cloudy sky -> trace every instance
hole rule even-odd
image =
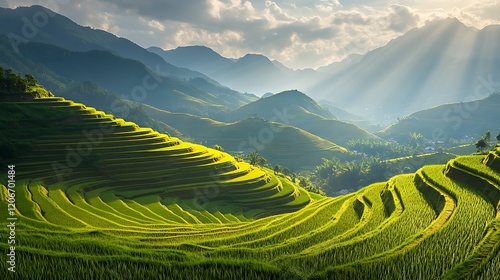
[[[396,0],[392,1],[374,0],[294,0],[250,0],[99,0],[37,0],[0,0],[0,6],[13,8],[20,5],[25,6],[36,4],[45,6],[72,19],[79,24],[105,30],[129,39],[144,47],[157,46],[166,49],[189,45],[205,45],[227,57],[237,58],[247,53],[260,53],[277,60],[292,68],[315,68],[341,59],[352,53],[363,53],[386,44],[390,40],[402,34],[412,28],[422,26],[428,21],[438,18],[455,17],[467,25],[479,28],[492,24],[500,24],[500,0],[445,0],[441,1],[421,0]]]

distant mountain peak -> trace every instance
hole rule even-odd
[[[276,110],[282,109],[292,111],[297,113],[300,109],[327,119],[335,118],[329,111],[325,109],[314,100],[305,94],[295,89],[292,90],[286,90],[273,95],[269,94],[265,97],[241,107],[235,111],[233,111],[232,120],[236,120],[241,119],[248,115],[255,114],[268,118],[272,117]]]
[[[449,17],[447,18],[435,19],[427,21],[423,27],[423,28],[427,28],[444,27],[455,29],[470,28],[472,28],[467,26],[462,22],[458,19],[454,17]]]
[[[176,56],[188,56],[196,58],[224,60],[228,60],[227,59],[223,57],[218,53],[212,49],[206,46],[198,45],[194,45],[190,46],[179,46],[175,49],[166,51],[166,52]]]
[[[209,47],[201,45],[193,45],[191,46],[178,46],[178,47],[174,49],[180,51],[182,50],[187,51],[194,51],[210,53],[214,53],[218,55],[220,55],[219,54]]]
[[[261,96],[261,98],[265,98],[273,96],[274,94],[270,92],[266,92],[265,94]]]
[[[262,54],[256,53],[248,53],[241,58],[248,58],[253,57],[265,59],[269,59],[267,57]]]
[[[247,54],[244,56],[237,60],[240,61],[253,61],[271,63],[272,65],[272,62],[265,56],[261,54]]]
[[[304,93],[296,89],[290,89],[292,90],[288,90],[277,93],[273,96],[284,96],[286,95],[288,97],[293,96],[298,97],[305,98],[309,100],[315,101]]]
[[[201,49],[213,51],[214,50],[209,47],[202,45],[190,45],[188,46],[179,46],[175,49]]]

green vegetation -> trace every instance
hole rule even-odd
[[[296,90],[282,92],[266,98],[262,98],[241,107],[227,114],[224,120],[229,121],[236,121],[251,117],[259,117],[272,122],[276,122],[297,127],[315,135],[339,145],[344,146],[351,140],[357,139],[370,140],[376,140],[380,138],[355,125],[335,119],[331,113],[305,94]]]
[[[409,155],[415,154],[417,150],[414,146],[406,145],[401,144],[393,142],[381,140],[371,140],[357,139],[355,140],[351,140],[347,143],[346,148],[357,153],[364,154],[378,158],[384,159],[388,159],[397,158]]]
[[[34,98],[50,97],[54,96],[51,93],[38,84],[35,78],[31,75],[27,73],[24,77],[21,75],[16,73],[11,69],[6,70],[0,67],[0,100],[26,100]]]
[[[497,132],[500,127],[495,117],[500,103],[500,93],[495,93],[483,99],[443,105],[414,113],[401,119],[396,123],[385,128],[381,133],[381,137],[397,139],[410,133],[419,133],[425,138],[435,141],[441,141],[448,142],[454,139],[460,140],[474,138],[482,134],[490,128]]]
[[[101,87],[94,83],[87,81],[80,83],[71,83],[58,92],[65,98],[76,102],[80,102],[118,117],[126,119],[139,125],[145,127],[149,127],[159,132],[166,133],[170,135],[181,136],[181,133],[175,129],[159,121],[150,118],[145,111],[144,104],[123,100],[122,98],[112,92]]]
[[[70,50],[49,44],[30,42],[19,46],[20,55],[36,63],[43,65],[55,73],[75,82],[79,83],[90,81],[104,88],[128,97],[126,99],[139,100],[146,104],[154,105],[163,109],[190,113],[202,116],[218,115],[247,103],[254,99],[237,92],[228,92],[216,89],[219,87],[213,86],[214,91],[206,92],[189,84],[182,79],[175,77],[173,73],[180,73],[182,70],[166,64],[160,65],[158,61],[150,68],[138,58],[128,59],[109,51],[111,46],[105,47],[98,50],[78,51]],[[164,73],[172,73],[170,76]]]
[[[492,145],[491,142],[491,133],[489,130],[474,144],[477,150],[477,152],[483,152]],[[497,137],[497,139],[500,139],[500,133]]]
[[[406,144],[401,144],[394,142],[379,140],[365,140],[361,139],[349,141],[346,146],[350,152],[341,158],[337,157],[328,158],[323,158],[323,163],[315,167],[312,172],[303,172],[303,175],[308,178],[311,183],[322,191],[329,195],[336,196],[349,192],[355,191],[364,186],[374,183],[384,181],[397,174],[413,173],[423,166],[431,164],[444,164],[458,155],[443,151],[435,152],[425,152],[422,148],[422,136],[416,133],[411,133],[406,138]],[[464,154],[470,154],[470,152]]]
[[[169,112],[145,105],[144,109],[150,117],[178,129],[183,136],[188,135],[200,143],[207,146],[219,145],[229,154],[242,156],[257,151],[272,164],[278,164],[288,168],[294,172],[307,169],[311,170],[322,162],[323,157],[329,158],[334,156],[343,158],[348,150],[336,144],[321,138],[304,130],[277,122],[268,121],[255,117],[232,123],[219,122],[208,118],[201,118],[190,114]]]
[[[343,190],[347,190],[350,192],[372,183],[384,181],[391,177],[399,172],[393,165],[385,161],[381,161],[373,157],[364,157],[359,160],[345,162],[341,162],[338,158],[324,159],[323,164],[316,167],[311,177],[313,184],[320,187],[325,193],[333,195]]]
[[[266,162],[267,160],[263,157],[256,151],[254,151],[244,156],[250,164],[255,165],[263,166]],[[275,173],[278,171],[275,167]]]
[[[0,209],[7,209],[12,186],[7,183],[15,177],[16,183],[16,275],[8,271],[9,262],[0,263],[0,276],[21,279],[114,279],[305,279],[414,279],[493,279],[500,271],[500,145],[485,155],[458,157],[443,165],[425,166],[410,174],[394,176],[385,182],[372,184],[352,193],[334,198],[326,197],[305,191],[311,181],[276,164],[272,170],[237,160],[220,149],[213,149],[154,131],[75,102],[59,98],[43,98],[30,101],[0,103],[2,134],[2,143],[30,143],[30,153],[15,153],[2,158],[7,165],[16,165],[0,172]],[[316,170],[319,177],[326,178],[336,172],[348,185],[352,173],[365,174],[367,168],[381,168],[367,173],[382,174],[393,162],[367,157],[365,161],[353,162],[344,171],[332,160],[325,160],[324,167]],[[0,211],[0,219],[7,220],[8,211]],[[0,248],[4,251],[10,250],[9,244],[2,242]],[[1,236],[9,235],[7,227],[0,228]],[[381,154],[394,152],[383,148]]]

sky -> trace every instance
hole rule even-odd
[[[411,29],[423,26],[426,22],[440,18],[455,17],[468,26],[473,26],[480,29],[490,24],[500,24],[500,0],[446,0],[442,1],[416,0],[385,1],[379,0],[300,0],[296,1],[278,0],[273,1],[267,0],[252,1],[235,0],[71,0],[0,0],[0,7],[14,8],[18,6],[42,5],[66,16],[81,25],[105,30],[118,36],[127,38],[143,47],[157,46],[167,50],[180,46],[201,45],[207,46],[226,57],[237,58],[249,53],[263,54],[273,60],[277,60],[292,69],[315,68],[341,60],[350,54],[357,53],[362,54],[381,46]]]

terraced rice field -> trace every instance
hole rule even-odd
[[[0,267],[0,279],[391,279],[497,279],[500,274],[500,172],[499,147],[486,156],[459,157],[444,165],[425,166],[413,174],[395,176],[388,181],[368,186],[355,193],[335,198],[322,197],[305,191],[287,179],[243,162],[237,162],[230,155],[146,129],[61,98],[52,98],[22,103],[1,103],[0,126],[16,141],[32,141],[31,151],[15,159],[16,241],[16,273],[8,272],[9,263],[2,261]],[[0,190],[0,220],[7,221],[8,198],[10,194],[7,169],[2,171]],[[0,232],[6,241],[9,233],[3,226]],[[5,240],[0,246],[5,253],[10,248]]]

